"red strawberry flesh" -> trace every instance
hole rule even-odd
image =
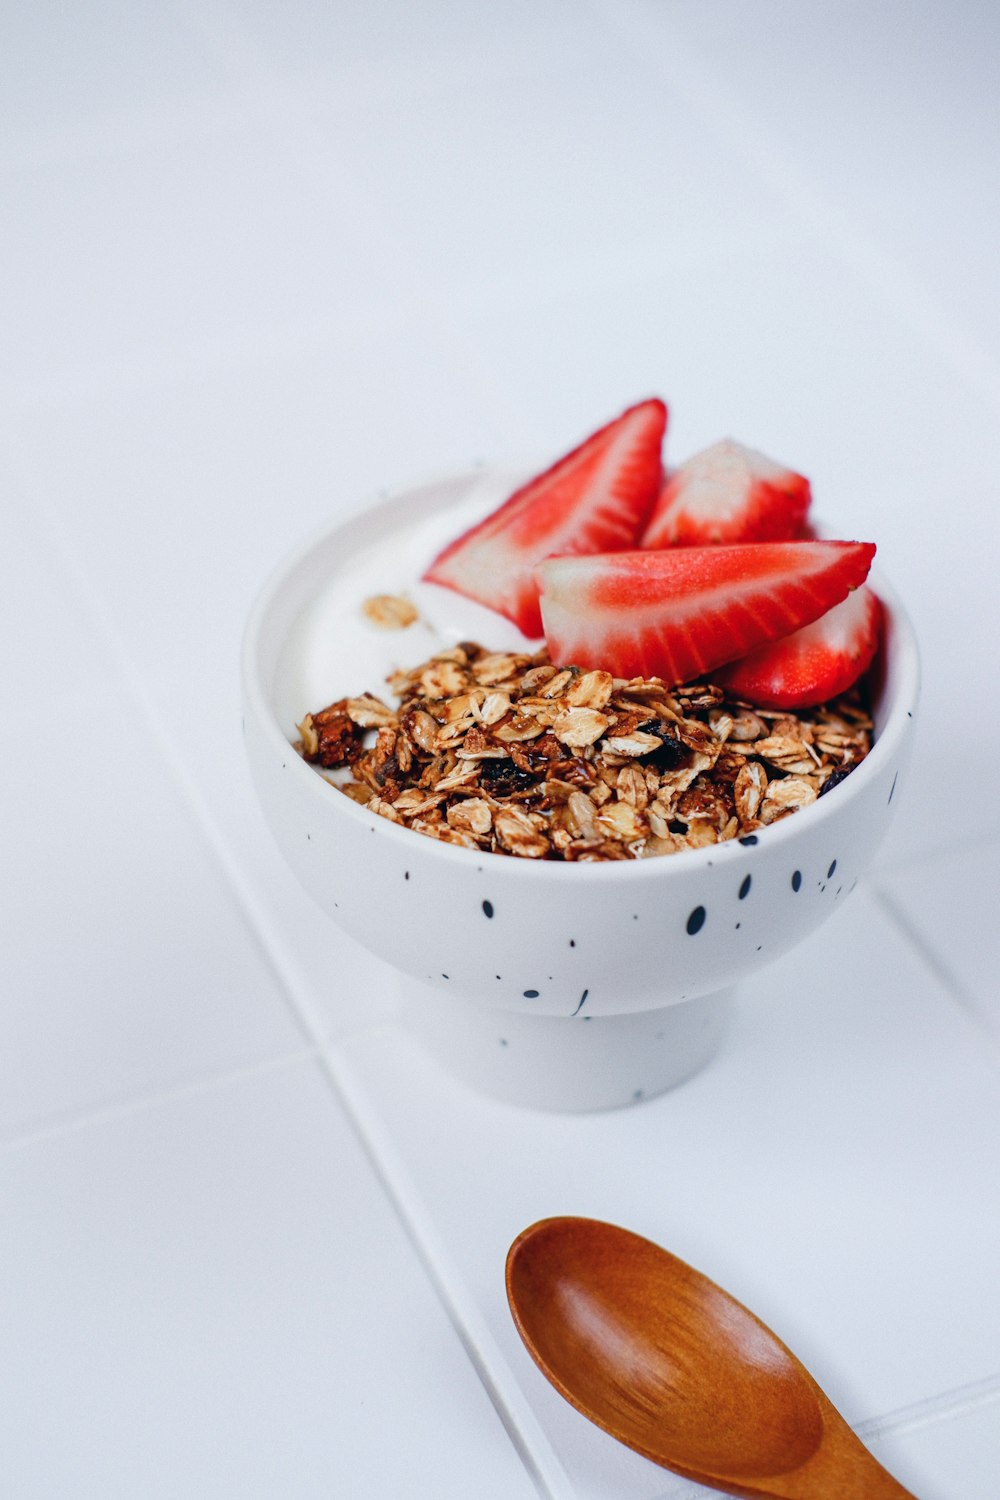
[[[676,545],[703,545],[791,539],[801,536],[811,498],[810,483],[804,476],[779,465],[761,453],[727,439],[691,457],[666,480],[641,540],[642,547],[657,548]]]
[[[630,551],[595,556],[551,558],[538,568],[543,622],[550,655],[556,664],[605,669],[620,677],[657,676],[669,684],[684,682],[743,656],[759,644],[785,636],[818,618],[863,583],[875,552],[874,544],[858,542],[808,541]]]
[[[542,626],[534,569],[541,560],[554,554],[605,553],[634,547],[658,494],[661,477],[661,450],[668,412],[662,400],[651,399],[630,408],[510,496],[498,509],[444,548],[424,575],[425,580],[448,587],[509,617],[529,638],[542,635]]]
[[[786,637],[760,646],[742,659],[722,668],[714,679],[731,694],[766,708],[797,709],[815,706],[845,692],[871,664],[879,643],[882,611],[880,602],[869,586],[863,585],[818,619]]]

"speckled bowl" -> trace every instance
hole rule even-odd
[[[403,560],[410,531],[420,547],[428,523],[441,519],[445,536],[484,475],[477,470],[383,501],[307,544],[282,566],[261,593],[246,630],[243,659],[244,730],[250,765],[264,814],[279,847],[307,891],[348,934],[399,970],[408,993],[404,1014],[415,1033],[449,1070],[487,1093],[520,1104],[563,1111],[608,1108],[650,1097],[683,1080],[709,1060],[723,1032],[734,984],[797,944],[847,897],[888,829],[909,747],[918,691],[918,653],[906,614],[882,579],[874,580],[885,605],[885,639],[875,691],[876,744],[866,762],[817,803],[742,840],[645,861],[566,865],[482,854],[443,844],[380,819],[335,790],[291,748],[302,715],[341,694],[380,686],[367,677],[333,689],[318,701],[300,701],[294,667],[308,613],[319,592],[342,589],[357,600],[361,562],[386,548]],[[425,658],[427,643],[400,639],[395,649],[407,666]],[[487,646],[507,642],[481,635]]]

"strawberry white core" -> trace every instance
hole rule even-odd
[[[788,470],[762,453],[727,438],[691,457],[683,466],[683,493],[685,501],[696,502],[699,510],[707,517],[727,518],[738,509],[752,482],[764,482],[779,486],[788,478]]]

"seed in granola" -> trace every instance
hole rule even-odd
[[[418,616],[416,609],[410,601],[403,597],[384,594],[379,594],[365,599],[362,605],[362,610],[367,619],[379,629],[388,630],[405,629],[415,622]]]
[[[405,713],[401,720],[401,726],[404,732],[418,748],[429,754],[435,749],[439,727],[437,721],[424,709],[414,708]]]

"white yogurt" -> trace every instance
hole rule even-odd
[[[419,581],[442,547],[496,508],[521,481],[518,473],[492,471],[469,474],[456,502],[382,526],[376,538],[358,546],[347,539],[333,560],[328,575],[289,633],[279,673],[283,716],[291,719],[290,730],[307,714],[343,697],[369,692],[393,701],[385,680],[396,670],[414,667],[435,653],[465,639],[478,642],[488,649],[535,652],[542,641],[529,639],[506,617],[438,585]],[[364,601],[381,593],[409,599],[418,612],[417,622],[403,629],[381,629],[364,614]]]

